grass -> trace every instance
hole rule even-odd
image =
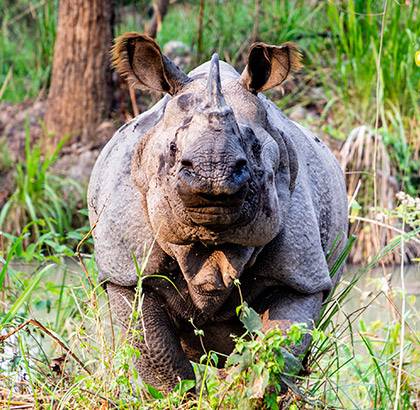
[[[3,406],[11,406],[15,402],[29,403],[42,408],[70,408],[74,409],[115,407],[126,409],[158,409],[177,408],[194,409],[279,408],[279,375],[290,387],[290,392],[281,398],[284,408],[300,408],[391,409],[397,399],[399,409],[413,409],[419,381],[417,372],[419,335],[415,332],[416,305],[414,296],[409,296],[404,316],[405,336],[401,342],[401,318],[396,307],[402,297],[400,288],[389,287],[385,293],[382,289],[384,279],[378,278],[380,286],[370,285],[371,290],[361,305],[354,303],[360,278],[377,265],[385,254],[398,248],[403,240],[410,241],[406,233],[393,246],[386,249],[369,265],[344,280],[333,296],[327,300],[321,321],[312,334],[314,340],[311,354],[305,364],[305,371],[294,383],[282,375],[299,373],[300,366],[289,352],[290,343],[299,343],[306,329],[295,325],[286,336],[274,330],[264,335],[259,332],[260,325],[259,316],[244,304],[238,310],[251,338],[240,337],[236,341],[236,351],[231,355],[223,372],[216,371],[212,364],[218,360],[215,352],[209,352],[195,368],[197,376],[196,396],[186,395],[191,384],[186,382],[172,393],[165,396],[136,380],[136,373],[132,366],[132,357],[139,354],[129,345],[129,334],[113,333],[104,291],[98,283],[95,262],[88,254],[83,257],[81,265],[77,254],[57,253],[53,265],[51,259],[40,254],[36,258],[27,256],[28,263],[19,262],[25,255],[25,248],[18,259],[15,250],[22,247],[22,236],[13,240],[3,258],[8,261],[2,293],[2,312],[0,316],[0,338],[20,325],[25,327],[3,341],[3,358],[0,362]],[[401,348],[403,353],[401,388],[397,398],[398,358]],[[375,320],[369,319],[368,311],[377,312]]]
[[[38,1],[22,0],[16,1],[0,0],[0,27],[1,31],[0,40],[0,90],[0,98],[14,103],[20,102],[27,98],[35,98],[42,90],[46,90],[49,83],[56,30],[57,0],[42,0]]]
[[[417,244],[420,227],[420,201],[399,193],[399,204],[392,206],[393,197],[374,212],[366,225],[372,230],[380,223],[375,216],[398,220],[399,226],[377,251],[369,250],[371,262],[358,268],[352,277],[347,275],[324,305],[322,317],[313,333],[313,346],[302,371],[290,355],[289,344],[298,342],[307,330],[297,325],[286,336],[274,330],[266,335],[259,334],[259,318],[244,303],[237,309],[248,330],[248,338],[240,337],[225,369],[218,371],[213,366],[218,359],[215,352],[209,352],[195,368],[197,380],[195,397],[188,394],[191,383],[185,382],[169,395],[164,395],[139,381],[132,365],[133,357],[139,354],[129,343],[130,334],[125,335],[113,328],[104,291],[98,282],[83,202],[84,190],[72,181],[53,175],[52,168],[60,149],[48,157],[42,157],[40,146],[30,146],[30,132],[26,129],[25,161],[14,164],[2,139],[0,143],[0,170],[15,169],[16,190],[0,213],[0,407],[11,408],[28,404],[36,408],[81,409],[91,408],[154,409],[234,409],[238,408],[341,409],[412,409],[418,407],[419,364],[418,304],[407,283],[408,270],[403,257],[399,267],[366,280],[373,268],[381,265],[392,254],[404,253],[413,244]],[[365,177],[366,199],[350,209],[352,221],[362,222],[373,195],[369,184],[372,152],[368,148],[376,127],[381,137],[381,160],[390,171],[383,183],[386,190],[388,178],[395,176],[399,187],[412,196],[418,195],[419,100],[420,68],[415,66],[414,55],[420,48],[420,14],[417,2],[358,0],[319,2],[312,8],[304,0],[260,0],[258,9],[253,1],[209,0],[205,2],[201,50],[197,51],[199,0],[172,4],[157,40],[163,45],[173,39],[181,40],[193,49],[193,65],[206,60],[215,50],[227,61],[241,68],[252,35],[274,45],[289,40],[297,42],[304,50],[306,70],[294,81],[294,92],[280,98],[278,92],[271,95],[288,114],[298,105],[306,109],[302,122],[338,139],[346,139],[353,129],[362,125],[370,134],[354,148],[356,160],[368,163]],[[48,87],[56,26],[57,0],[0,0],[0,100],[16,103],[35,97]],[[141,30],[129,16],[116,27],[117,33],[127,30]],[[289,386],[289,393],[279,399],[280,379]],[[323,97],[314,97],[311,91],[319,88]],[[293,383],[285,373],[299,374]],[[378,60],[381,37],[383,45],[379,65]],[[394,285],[399,270],[400,281]]]
[[[332,46],[337,57],[333,80],[342,96],[348,109],[356,101],[361,105],[357,107],[357,113],[366,120],[373,117],[375,107],[369,103],[375,96],[376,78],[377,72],[376,61],[378,56],[382,13],[385,22],[383,36],[384,47],[380,66],[381,90],[380,102],[385,107],[389,104],[397,107],[401,113],[411,115],[419,112],[417,101],[417,87],[420,76],[413,60],[415,52],[419,46],[417,38],[419,33],[417,13],[415,3],[411,2],[403,7],[395,2],[387,2],[386,11],[382,3],[370,0],[365,1],[350,0],[344,3],[334,2],[328,2],[327,11],[328,22],[331,29]]]
[[[345,115],[334,114],[332,115],[342,119],[344,127],[348,128],[350,123],[360,122],[374,126],[376,108],[379,110],[380,122],[385,128],[398,132],[390,120],[395,114],[405,119],[419,116],[419,101],[418,90],[420,78],[420,72],[414,61],[415,52],[419,49],[420,17],[418,7],[414,1],[403,5],[393,1],[379,2],[372,0],[364,1],[351,0],[344,2],[329,1],[326,7],[328,25],[331,35],[330,49],[321,50],[323,58],[329,65],[332,51],[335,70],[328,72],[324,81],[334,85],[326,89],[332,90],[335,101],[340,100],[341,104],[334,104],[331,109],[345,110]],[[379,67],[377,66],[381,37],[383,44]],[[379,90],[376,89],[379,69]],[[383,32],[381,36],[381,27],[383,22]]]
[[[51,169],[57,159],[65,140],[60,141],[53,153],[45,155],[42,154],[41,142],[31,145],[30,131],[26,125],[25,138],[25,157],[23,161],[14,164],[15,182],[15,190],[0,210],[0,231],[3,237],[10,241],[20,237],[19,246],[15,250],[18,256],[28,260],[40,253],[45,252],[54,254],[64,252],[71,253],[66,244],[80,240],[82,230],[76,228],[86,223],[86,212],[79,213],[85,202],[85,193],[80,184],[69,178],[65,178],[54,174]],[[7,151],[2,157],[8,159]]]
[[[243,302],[236,310],[248,331],[236,340],[236,348],[222,372],[212,366],[219,360],[216,352],[208,352],[195,367],[197,377],[196,396],[186,393],[193,385],[186,381],[170,394],[165,395],[140,382],[132,365],[133,357],[140,354],[129,344],[131,333],[123,334],[113,327],[104,290],[98,282],[97,268],[91,255],[87,229],[68,232],[60,246],[45,244],[43,234],[30,243],[25,240],[30,226],[40,220],[32,221],[17,235],[8,235],[7,247],[1,252],[0,290],[0,338],[2,353],[0,364],[1,403],[6,409],[18,405],[30,405],[37,408],[82,409],[88,408],[157,409],[179,408],[190,409],[282,408],[333,409],[413,409],[419,384],[417,371],[419,334],[415,331],[417,314],[415,297],[405,294],[406,266],[401,262],[401,288],[395,286],[383,275],[378,276],[379,285],[371,288],[361,302],[354,303],[360,281],[391,252],[397,251],[417,238],[420,231],[420,212],[416,201],[405,194],[399,194],[401,204],[394,210],[385,210],[413,227],[413,231],[400,234],[374,257],[371,263],[344,280],[325,302],[321,319],[312,333],[313,345],[303,369],[290,352],[290,345],[299,342],[308,330],[297,324],[285,335],[276,329],[262,335],[260,317]],[[330,270],[335,275],[345,261],[353,243],[353,238]],[[368,315],[369,310],[381,312],[373,321]],[[283,396],[280,381],[289,387],[289,392]],[[132,316],[135,321],[142,312],[135,311]],[[405,302],[403,310],[398,310],[402,298]],[[202,330],[196,329],[197,338],[202,336]],[[141,281],[143,265],[138,275]],[[56,217],[51,223],[59,225]]]

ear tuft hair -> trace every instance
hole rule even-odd
[[[162,54],[158,44],[150,37],[144,34],[133,32],[129,32],[124,34],[116,39],[111,51],[112,55],[112,65],[120,75],[128,81],[131,86],[138,88],[145,88],[160,92],[165,92],[174,95],[184,87],[191,79],[176,66],[172,61]]]
[[[136,32],[128,32],[121,35],[114,40],[114,44],[111,50],[112,67],[117,71],[119,75],[125,79],[131,87],[139,88],[139,85],[144,83],[137,76],[132,65],[136,39],[147,39],[151,44],[154,44],[159,53],[161,53],[159,47],[154,40],[146,35]]]
[[[302,58],[303,60],[302,54],[298,47],[295,43],[290,42],[286,42],[281,46],[288,49],[290,66],[289,75],[300,71],[303,67]]]

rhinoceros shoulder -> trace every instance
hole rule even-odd
[[[91,175],[88,190],[88,203],[90,224],[93,228],[93,235],[95,243],[95,253],[101,280],[110,280],[114,283],[126,286],[134,286],[137,282],[137,275],[133,261],[133,253],[140,260],[144,251],[143,247],[146,238],[152,240],[152,235],[148,235],[149,230],[140,205],[141,197],[131,178],[131,161],[135,148],[146,132],[160,120],[169,97],[165,97],[150,110],[142,114],[120,128],[103,149],[96,162]]]
[[[135,148],[146,132],[158,122],[162,116],[169,97],[165,97],[153,107],[122,126],[113,136],[104,147],[97,159],[91,174],[88,189],[88,203],[91,221],[91,223],[95,221],[98,216],[99,209],[104,206],[109,195],[115,193],[121,182],[128,182],[130,175],[131,159]]]

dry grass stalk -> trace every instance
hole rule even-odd
[[[33,409],[34,405],[33,396],[30,394],[22,394],[2,388],[0,388],[0,408],[9,409]]]
[[[197,42],[197,63],[199,62],[202,56],[203,52],[203,40],[204,20],[204,10],[205,4],[204,0],[200,0],[199,12],[198,17],[198,25]]]
[[[408,145],[412,148],[411,150],[413,153],[413,159],[416,160],[420,160],[420,120],[419,118],[415,116],[415,117],[408,119],[409,125],[408,129],[412,130],[412,132],[408,133]],[[420,170],[419,168],[418,172],[419,178],[420,176]]]
[[[22,323],[12,330],[4,335],[0,335],[0,343],[2,343],[9,338],[26,327],[31,324],[39,329],[45,334],[54,340],[60,347],[66,351],[69,356],[70,356],[90,375],[92,374],[82,361],[78,358],[74,352],[70,349],[54,334],[37,320],[33,319],[29,319]]]
[[[399,189],[395,176],[396,172],[392,165],[380,134],[376,135],[376,145],[375,141],[375,132],[367,126],[361,126],[351,131],[339,154],[341,166],[346,174],[346,181],[348,193],[350,199],[361,182],[356,201],[363,206],[360,212],[362,216],[368,219],[385,221],[387,225],[394,226],[398,224],[398,220],[383,220],[387,217],[378,210],[383,209],[393,209],[395,205],[395,196]],[[349,259],[352,264],[365,263],[376,254],[398,234],[394,229],[364,221],[359,221],[351,226],[351,232],[355,233],[358,237]],[[377,165],[376,170],[377,205],[378,209],[373,209],[372,201],[374,188],[374,168],[373,163],[375,156],[375,144],[377,149],[376,156]],[[397,251],[384,258],[384,263],[396,263],[400,262],[400,255]],[[411,257],[409,247],[405,252],[405,257]]]

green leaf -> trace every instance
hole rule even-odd
[[[295,375],[296,375],[302,370],[302,366],[301,361],[297,358],[291,353],[282,347],[281,350],[284,360],[285,365],[284,366],[284,372],[288,374]]]
[[[239,363],[240,367],[240,371],[248,370],[249,368],[252,364],[252,355],[251,351],[247,349],[248,350],[243,351],[241,357],[241,359]]]
[[[147,390],[154,399],[163,399],[164,397],[164,395],[159,391],[152,386],[148,384],[145,384]]]
[[[86,216],[88,216],[88,209],[84,208],[82,209],[81,209],[77,212],[80,214]]]
[[[213,363],[215,367],[217,367],[219,360],[219,358],[216,352],[211,352],[210,354],[211,360]]]
[[[305,323],[293,323],[287,331],[287,335],[290,340],[295,344],[297,344],[301,342],[304,334],[304,329],[307,327]]]
[[[2,320],[0,324],[4,325],[10,322],[16,315],[20,308],[26,301],[30,296],[32,292],[37,286],[45,273],[51,269],[55,265],[51,264],[45,267],[38,272],[31,280],[26,288],[19,297],[13,304]]]
[[[260,317],[256,311],[250,307],[244,302],[240,317],[240,319],[247,331],[251,332],[249,333],[254,333],[262,328],[262,322]]]
[[[196,383],[196,381],[194,380],[181,380],[176,386],[173,390],[177,392],[181,395],[185,394],[193,388],[195,387]]]
[[[3,265],[1,270],[0,271],[0,289],[2,289],[3,283],[6,276],[7,271],[9,264],[13,257],[17,252],[18,247],[21,246],[22,242],[24,238],[22,235],[14,240],[10,250],[9,251],[6,257],[6,260],[3,260],[2,263]]]
[[[234,366],[238,364],[242,361],[242,355],[241,355],[237,353],[229,355],[226,361],[226,367],[229,367]]]

